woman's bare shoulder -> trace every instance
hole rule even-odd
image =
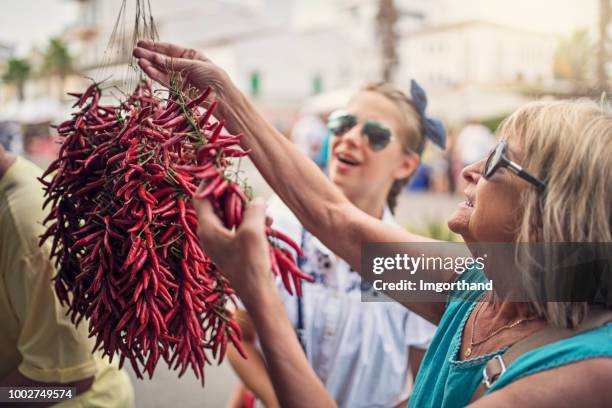
[[[586,406],[593,407],[612,407],[612,393],[609,388],[612,383],[612,358],[590,358],[533,374],[516,381],[500,390],[481,399],[471,406],[480,407],[520,406],[524,408],[545,406],[566,407]]]

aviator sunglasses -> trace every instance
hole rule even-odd
[[[367,120],[363,125],[361,134],[368,139],[368,144],[372,150],[379,151],[385,148],[393,138],[393,136],[390,130],[381,124],[373,120]],[[345,134],[358,124],[358,118],[354,115],[342,110],[338,110],[330,114],[328,121],[328,130],[335,136],[341,136]]]
[[[537,187],[541,192],[546,188],[546,184],[544,182],[527,172],[519,165],[515,162],[509,159],[507,155],[507,142],[502,139],[491,152],[487,160],[482,174],[487,179],[491,177],[497,170],[503,167],[509,168],[515,174]]]

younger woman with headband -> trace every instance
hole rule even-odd
[[[392,301],[362,302],[361,295],[374,290],[346,262],[338,257],[305,229],[278,197],[274,197],[269,204],[269,213],[274,221],[273,227],[292,237],[302,248],[305,255],[300,261],[302,270],[314,277],[314,283],[302,283],[302,298],[288,294],[279,280],[278,288],[284,305],[310,364],[338,405],[342,407],[394,407],[405,403],[409,395],[410,373],[414,376],[436,327]],[[367,85],[354,95],[346,108],[330,114],[328,125],[332,138],[330,143],[329,178],[351,202],[363,211],[391,225],[397,225],[393,217],[398,196],[420,162],[420,155],[428,138],[443,149],[445,142],[445,132],[440,122],[425,117],[426,97],[421,87],[412,80],[410,98],[389,84],[375,83]],[[229,360],[246,387],[268,408],[279,406],[260,351],[256,347],[256,337],[248,313],[239,309],[237,319],[243,331],[245,349],[248,355],[246,360],[233,349],[228,350]],[[239,391],[233,406],[238,406],[245,400]],[[337,239],[345,239],[340,231]]]

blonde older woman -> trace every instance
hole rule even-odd
[[[499,130],[502,140],[490,156],[464,169],[467,199],[449,220],[449,227],[462,235],[471,250],[481,242],[556,241],[565,242],[612,242],[612,188],[608,185],[612,179],[612,115],[591,103],[558,102],[530,104],[514,113]],[[181,70],[194,87],[214,84],[224,106],[221,113],[231,131],[244,134],[243,144],[252,150],[252,158],[265,178],[310,232],[360,271],[361,244],[367,242],[412,242],[415,253],[430,256],[455,255],[420,243],[424,238],[387,225],[355,208],[319,171],[254,110],[221,69],[209,61],[183,59],[194,54],[176,46],[143,42],[134,52],[143,71],[163,83],[168,81],[168,67]],[[440,326],[425,357],[409,405],[414,406],[463,406],[468,403],[482,378],[482,370],[486,363],[500,355],[510,346],[548,327],[575,328],[598,307],[592,302],[541,303],[541,298],[519,304],[489,293],[475,292],[469,302],[419,303],[407,301],[403,305]],[[335,406],[305,359],[269,274],[270,265],[266,253],[263,206],[258,201],[248,209],[242,227],[235,232],[227,231],[214,214],[208,202],[196,202],[201,224],[200,236],[206,251],[228,276],[252,317],[261,342],[276,393],[282,406]],[[609,385],[612,381],[612,325],[606,324],[536,349],[518,358],[475,404],[481,406],[612,406]],[[454,279],[452,272],[440,270],[430,272],[430,280],[449,282]],[[459,278],[469,282],[479,282],[485,278],[480,270],[473,269]],[[546,284],[551,275],[542,274],[535,283]],[[337,231],[344,231],[347,239],[337,240]]]

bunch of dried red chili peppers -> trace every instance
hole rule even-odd
[[[49,227],[41,239],[41,246],[47,239],[52,238],[51,257],[55,259],[58,272],[54,281],[57,297],[68,306],[72,321],[77,324],[84,318],[88,318],[90,336],[97,336],[94,351],[101,347],[111,360],[117,353],[121,366],[128,359],[139,378],[146,371],[151,378],[160,357],[173,369],[180,369],[179,377],[191,366],[196,376],[204,383],[204,367],[211,356],[222,362],[229,340],[241,352],[241,333],[226,306],[233,293],[227,282],[200,247],[197,233],[197,217],[191,202],[199,184],[204,184],[197,197],[210,199],[227,228],[240,225],[247,199],[242,187],[227,174],[231,159],[249,154],[237,147],[241,137],[223,134],[223,122],[214,119],[215,101],[204,108],[210,89],[189,101],[183,93],[172,91],[166,100],[157,97],[143,80],[132,95],[116,107],[99,103],[103,91],[94,83],[82,94],[72,94],[79,109],[71,119],[60,124],[56,129],[63,140],[58,159],[52,163],[41,179],[47,195],[45,206],[52,205],[45,223]],[[301,279],[309,279],[295,264],[292,250],[301,255],[300,248],[283,234],[268,227],[273,272],[280,275],[291,293],[290,276],[299,295]]]

